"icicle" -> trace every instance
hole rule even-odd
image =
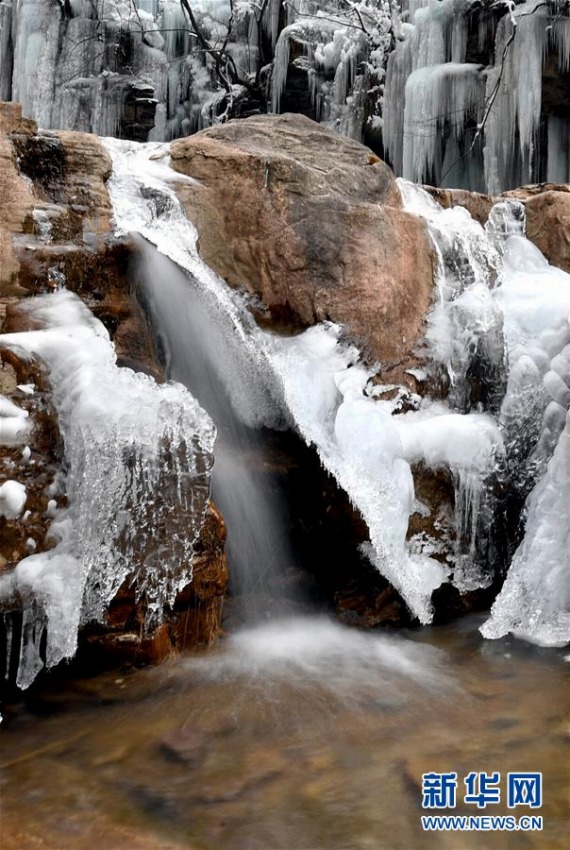
[[[556,17],[555,21],[552,28],[552,40],[555,48],[558,54],[558,65],[561,71],[567,73],[570,69],[570,19],[561,15]]]
[[[484,481],[480,474],[462,470],[456,475],[455,490],[455,506],[454,525],[456,533],[456,539],[454,556],[455,560],[453,583],[462,593],[468,592],[488,585],[490,581],[490,570],[477,563],[477,548],[480,513],[484,496]]]
[[[283,29],[279,36],[275,49],[271,82],[272,104],[272,112],[278,113],[280,109],[280,101],[286,85],[290,54],[290,36],[298,30],[293,24],[292,26]]]
[[[13,0],[4,0],[0,5],[0,101],[10,101],[12,97],[13,54],[12,33]]]
[[[413,181],[428,182],[434,172],[438,183],[441,158],[441,145],[444,125],[449,125],[452,137],[462,137],[466,119],[470,117],[479,118],[482,100],[482,80],[479,66],[473,65],[448,63],[431,67],[421,68],[410,75],[406,84],[403,135],[403,176]]]
[[[488,74],[486,97],[487,103],[491,104],[485,128],[485,172],[488,192],[498,193],[511,186],[532,182],[535,159],[536,136],[540,117],[543,60],[548,44],[548,18],[541,4],[533,0],[514,11],[515,27],[509,15],[502,18],[498,27],[495,48],[495,68]]]
[[[41,645],[46,626],[45,617],[36,610],[36,605],[32,604],[24,609],[22,615],[22,626],[20,650],[16,683],[22,689],[28,688],[44,665],[41,653]]]
[[[548,121],[548,143],[547,166],[546,182],[563,183],[570,183],[570,118],[550,115]]]
[[[388,61],[384,102],[383,142],[396,174],[415,180],[422,180],[441,164],[441,138],[445,119],[452,122],[452,134],[456,139],[463,135],[463,122],[483,101],[479,66],[462,64],[465,58],[467,39],[467,11],[474,0],[442,0],[418,9],[414,16],[414,26],[408,29],[407,38],[396,46]],[[436,153],[440,160],[436,164]]]
[[[5,659],[4,678],[7,682],[11,678],[12,666],[12,654],[14,642],[14,615],[11,611],[2,615],[2,620],[5,636]]]

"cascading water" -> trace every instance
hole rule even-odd
[[[212,478],[212,494],[221,510],[228,528],[227,551],[232,592],[243,600],[243,613],[249,617],[262,614],[270,596],[275,599],[278,581],[293,562],[285,506],[269,476],[263,472],[263,434],[255,425],[259,414],[257,407],[260,379],[251,365],[243,362],[247,357],[226,317],[196,282],[147,242],[141,239],[139,273],[146,302],[158,333],[166,350],[169,376],[189,387],[213,418],[217,428],[215,462]]]
[[[142,258],[138,274],[157,332],[165,345],[169,375],[191,387],[213,417],[218,429],[212,491],[228,526],[228,558],[234,592],[242,598],[242,615],[256,617],[262,615],[269,596],[276,598],[277,586],[292,562],[285,508],[274,484],[263,470],[263,446],[261,427],[283,427],[284,420],[275,382],[270,370],[263,339],[241,299],[227,289],[200,260],[195,249],[195,233],[182,212],[178,199],[167,183],[176,176],[163,165],[146,159],[152,149],[106,140],[114,159],[115,172],[110,185],[117,225],[122,232],[140,232],[148,241],[140,243]],[[166,156],[167,149],[158,147],[153,150]]]
[[[196,382],[204,384],[204,374],[213,370],[232,404],[249,425],[274,425],[285,414],[344,489],[369,526],[370,542],[364,552],[398,590],[419,621],[429,622],[433,614],[430,594],[450,577],[461,593],[491,584],[498,569],[505,569],[518,542],[511,528],[512,550],[497,552],[497,523],[507,526],[509,512],[517,519],[525,499],[545,469],[562,429],[567,397],[559,386],[568,338],[568,275],[551,267],[522,234],[522,205],[510,201],[496,206],[486,231],[462,209],[442,210],[425,192],[402,182],[407,208],[427,218],[440,262],[436,301],[428,319],[425,346],[428,363],[449,376],[449,403],[416,397],[409,412],[396,414],[398,404],[376,398],[370,370],[361,365],[358,350],[339,341],[339,329],[329,324],[315,327],[296,337],[278,338],[256,328],[241,298],[231,291],[200,261],[195,248],[195,235],[169,182],[178,179],[166,166],[169,149],[106,141],[115,163],[111,189],[119,232],[138,231],[190,274],[219,330],[201,348],[202,366],[184,365],[187,329],[193,323],[199,338],[207,320],[196,315],[181,327],[179,295],[165,306],[158,303],[163,273],[152,273],[157,313],[162,311],[173,370],[200,372]],[[432,558],[430,548],[405,539],[410,515],[415,508],[410,464],[448,469],[456,484],[456,546],[451,566]],[[518,509],[499,497],[520,478]],[[536,435],[526,444],[514,423],[517,418]],[[182,279],[183,299],[192,313],[189,281]],[[530,387],[535,404],[523,413],[526,389]],[[535,320],[527,317],[528,297],[534,298]],[[236,482],[223,455],[221,465],[228,480]],[[210,404],[217,406],[224,395],[215,389]],[[550,588],[551,607],[557,607],[556,589]]]

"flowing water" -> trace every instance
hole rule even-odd
[[[491,848],[561,850],[568,847],[568,757],[569,745],[567,668],[562,655],[508,639],[486,642],[477,631],[480,619],[472,616],[458,624],[420,629],[397,638],[351,631],[320,618],[282,621],[237,633],[216,651],[177,658],[155,669],[55,683],[12,711],[6,720],[0,778],[3,803],[2,850],[151,850],[447,850]],[[543,808],[508,811],[505,801],[481,811],[458,800],[457,814],[538,814],[544,816],[543,832],[423,833],[420,826],[422,772],[458,771],[459,780],[471,771],[501,772],[503,790],[507,771],[544,771]]]
[[[137,275],[153,322],[165,351],[168,377],[187,386],[213,419],[217,429],[214,470],[212,476],[212,495],[220,508],[228,529],[227,548],[232,593],[241,598],[246,618],[263,616],[269,597],[274,597],[276,585],[293,562],[284,500],[268,477],[255,469],[263,462],[264,430],[255,426],[262,383],[259,375],[251,374],[252,365],[247,351],[242,349],[234,329],[227,326],[227,318],[196,283],[191,274],[187,274],[143,240],[139,240],[140,261]]]
[[[482,620],[472,616],[458,624],[398,634],[356,632],[318,616],[279,619],[274,607],[270,621],[256,624],[281,577],[294,560],[281,495],[254,473],[265,426],[283,426],[279,406],[259,366],[286,360],[282,380],[303,378],[302,362],[273,343],[273,361],[256,358],[262,336],[247,335],[246,311],[214,280],[193,278],[191,249],[180,258],[188,276],[143,244],[144,296],[162,344],[169,376],[187,385],[212,416],[218,429],[213,489],[229,527],[228,551],[235,592],[246,601],[250,626],[227,635],[217,650],[185,655],[154,669],[66,681],[61,671],[27,694],[7,714],[0,769],[3,850],[139,850],[419,850],[489,848],[566,848],[569,834],[567,816],[569,727],[566,664],[562,651],[535,648],[510,638],[485,642],[478,630]],[[422,773],[455,771],[459,777],[457,814],[482,814],[463,800],[463,778],[472,771],[501,772],[503,796],[508,771],[544,772],[543,832],[475,833],[424,833],[421,827]],[[132,214],[141,215],[141,197],[154,215],[161,203],[167,214],[127,226],[182,252],[187,227],[166,189],[149,184],[134,204],[128,192],[114,199]],[[323,345],[337,357],[335,340],[327,328],[309,336],[310,352],[321,363]],[[348,443],[347,468],[361,468],[351,462],[360,431],[340,427],[337,416],[337,449]],[[484,814],[511,814],[504,798]],[[348,386],[344,398],[349,412],[358,413],[353,397]],[[181,227],[179,241],[170,235],[173,226]],[[363,370],[349,373],[365,380]]]

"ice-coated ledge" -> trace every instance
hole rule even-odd
[[[14,572],[2,578],[0,593],[5,598],[17,593],[25,600],[34,600],[47,618],[46,666],[51,666],[75,653],[79,623],[103,619],[107,607],[128,575],[132,576],[138,597],[146,602],[146,624],[150,626],[160,620],[165,605],[173,603],[177,592],[191,581],[193,547],[201,529],[209,497],[209,480],[215,431],[212,421],[186,389],[177,383],[156,384],[152,377],[117,367],[113,346],[104,327],[72,292],[61,291],[21,302],[33,325],[43,329],[0,335],[0,344],[24,358],[37,357],[47,369],[64,444],[68,509],[57,512],[49,531],[57,546],[20,561]],[[26,614],[17,680],[21,688],[29,685],[43,664],[39,656],[43,627]]]

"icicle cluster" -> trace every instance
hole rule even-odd
[[[409,15],[414,24],[403,24],[403,38],[388,60],[383,118],[383,137],[386,152],[396,172],[408,179],[495,193],[541,179],[566,182],[570,174],[570,121],[565,115],[549,112],[547,125],[547,159],[545,173],[540,172],[539,135],[542,110],[543,74],[547,61],[561,73],[567,73],[570,66],[570,19],[561,7],[558,11],[540,0],[530,0],[513,6],[511,13],[497,5],[486,10],[473,0],[439,0],[435,2],[409,4]],[[478,20],[478,34],[470,49],[480,64],[468,61],[468,40],[474,19]],[[487,44],[494,44],[494,56],[486,56]]]
[[[570,69],[570,18],[561,16],[552,16],[547,6],[539,0],[529,0],[514,9],[512,15],[505,15],[499,23],[495,44],[495,66],[487,77],[486,95],[488,103],[493,99],[485,128],[485,175],[488,191],[496,192],[532,181],[540,176],[536,171],[539,141],[539,127],[541,116],[543,67],[550,53],[556,54],[558,69],[567,73]],[[547,180],[566,182],[570,176],[570,119],[551,115],[548,119],[548,147]]]
[[[15,0],[0,5],[0,81],[2,99],[20,101],[25,115],[33,117],[42,128],[66,128],[114,136],[123,136],[123,121],[136,125],[145,106],[156,109],[154,139],[173,138],[198,129],[202,107],[216,90],[211,58],[190,34],[191,28],[178,0],[73,0],[68,8],[51,0]],[[215,44],[221,43],[227,32],[230,8],[226,0],[202,0],[192,6],[204,36]]]
[[[103,621],[107,607],[127,577],[131,576],[137,599],[145,599],[147,628],[160,621],[165,606],[172,604],[178,591],[191,581],[193,547],[201,529],[209,495],[209,477],[215,431],[210,419],[188,392],[179,384],[157,385],[151,377],[116,367],[113,347],[103,326],[73,294],[63,291],[24,302],[33,321],[45,329],[2,335],[0,343],[24,356],[36,356],[46,365],[65,448],[68,509],[57,513],[49,532],[57,544],[54,549],[22,559],[13,573],[3,576],[0,591],[4,601],[18,595],[24,604],[24,621],[17,683],[27,688],[43,664],[39,649],[44,629],[48,629],[45,664],[51,666],[75,653],[79,625],[93,620]]]
[[[326,125],[360,141],[366,126],[376,130],[381,121],[367,100],[371,94],[379,94],[386,59],[391,43],[391,17],[388,3],[370,4],[364,2],[347,4],[332,1],[327,3],[302,3],[298,11],[289,6],[289,23],[281,32],[275,48],[271,86],[273,112],[279,112],[291,66],[306,76],[315,118]]]

